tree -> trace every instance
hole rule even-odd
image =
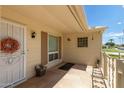
[[[107,48],[111,48],[115,46],[115,43],[113,42],[114,40],[113,39],[109,39],[109,40],[105,45],[109,47]]]
[[[110,43],[113,43],[114,39],[109,39]]]

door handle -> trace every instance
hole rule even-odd
[[[12,64],[13,63],[13,59],[12,58],[8,58],[8,64]]]

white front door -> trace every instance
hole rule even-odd
[[[5,38],[9,37],[13,38],[19,42],[20,47],[18,51],[12,54],[5,53],[0,50],[0,87],[6,87],[11,85],[24,79],[25,77],[25,26],[11,22],[5,20],[1,20],[0,25],[0,40],[1,40]]]

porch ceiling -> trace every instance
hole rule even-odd
[[[49,6],[51,5],[45,6],[41,5],[37,6],[39,5],[36,6],[32,5],[28,6],[24,5],[26,6],[4,6],[7,7],[12,10],[15,11],[24,16],[36,21],[37,22],[41,24],[43,24],[52,28],[56,30],[56,31],[60,31],[64,33],[79,32],[83,31],[82,30],[82,29],[77,21],[74,16],[69,9],[68,6],[64,5],[57,5],[51,6],[53,5]],[[82,10],[78,10],[78,12],[80,11],[84,17],[83,8]],[[85,24],[85,20],[82,16],[82,20],[84,20],[83,24],[84,22]],[[85,27],[83,30],[86,29]]]

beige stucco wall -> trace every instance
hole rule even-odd
[[[1,9],[2,9],[0,5],[0,17],[1,15]]]
[[[2,7],[0,5],[0,18],[1,20],[2,11]]]
[[[19,14],[15,11],[9,9],[5,7],[2,7],[2,17],[17,22],[15,21],[19,22],[23,24],[25,24],[25,25],[27,28],[26,34],[27,38],[26,37],[27,45],[27,61],[26,65],[27,75],[26,73],[27,77],[28,78],[29,78],[33,76],[35,72],[34,71],[34,67],[36,64],[40,64],[41,62],[41,51],[40,53],[41,49],[41,31],[43,31],[47,32],[52,35],[59,36],[63,35],[60,33],[58,32],[60,31],[56,31],[48,26],[44,26],[43,24],[39,24],[34,20],[28,18],[20,14]],[[36,32],[37,34],[36,38],[34,39],[31,38],[31,32],[32,30]],[[54,64],[50,64],[50,66],[52,65]]]
[[[63,52],[64,50],[63,55],[63,61],[66,62],[81,63],[81,64],[94,65],[97,59],[100,59],[101,43],[102,39],[101,41],[101,33],[97,32],[90,32],[86,33],[79,33],[69,34],[65,34],[63,37],[63,48],[64,48]],[[88,47],[86,48],[78,48],[77,45],[77,38],[80,37],[88,37]],[[67,41],[67,38],[70,38],[71,40],[72,41]],[[93,41],[92,39],[92,34],[94,39]]]

